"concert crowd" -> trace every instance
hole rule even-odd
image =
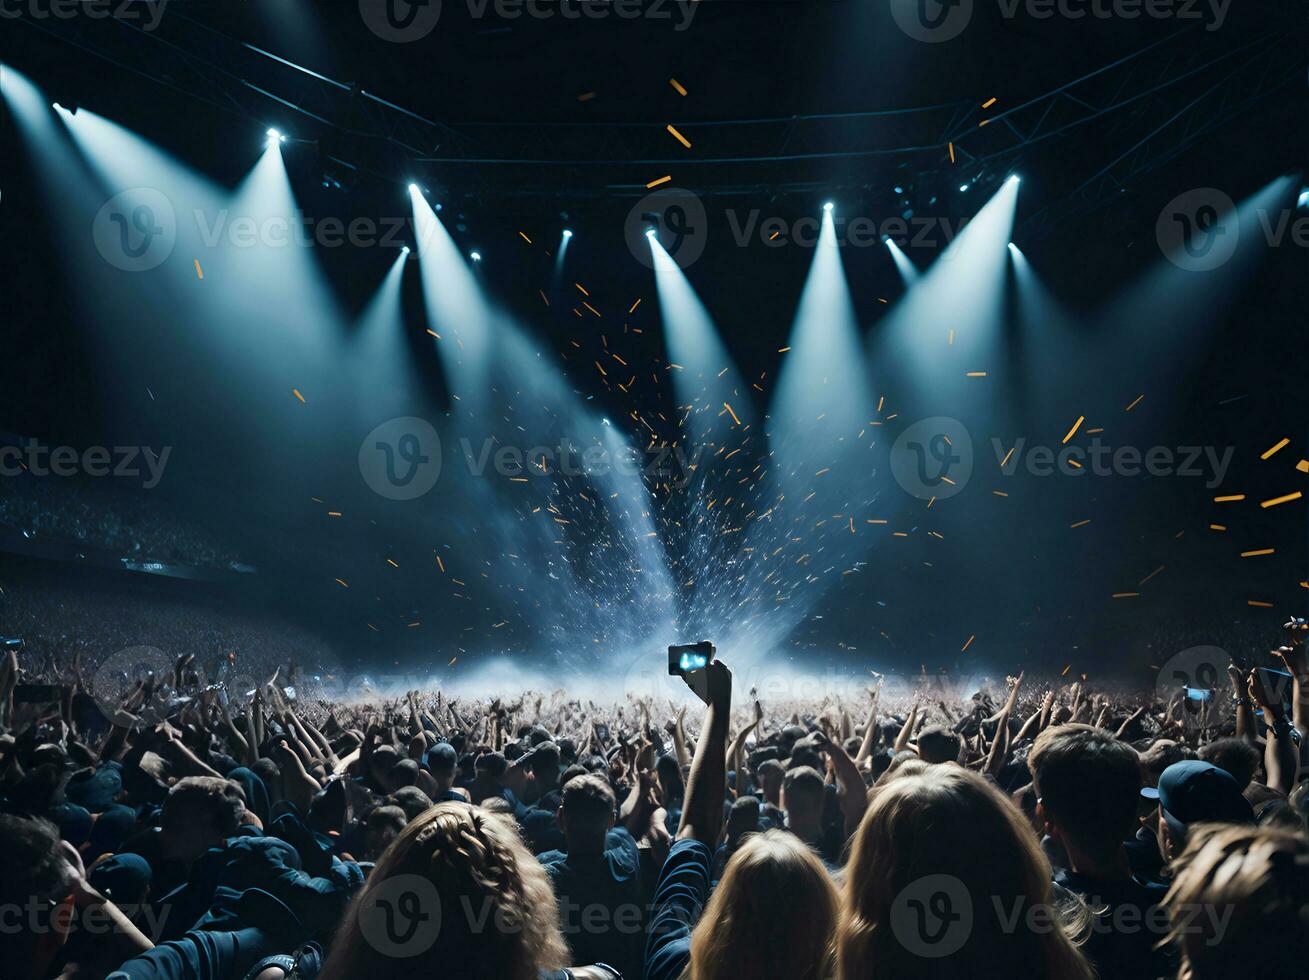
[[[325,699],[288,664],[246,691],[206,675],[192,654],[142,676],[107,677],[89,663],[9,646],[0,667],[0,975],[17,980],[94,977],[134,980],[444,977],[526,980],[935,977],[1133,980],[1303,976],[1309,960],[1309,768],[1301,736],[1309,710],[1309,662],[1302,619],[1227,670],[1225,682],[1130,694],[1020,676],[967,694],[927,682],[894,695],[876,679],[855,697],[763,702],[717,659],[675,681],[691,691],[682,701],[631,694],[604,705],[559,691],[476,699],[417,689],[399,698]]]

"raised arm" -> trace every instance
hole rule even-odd
[[[726,775],[726,752],[731,700],[732,675],[729,669],[718,660],[686,679],[706,705],[705,719],[687,782],[678,839],[698,839],[711,849],[716,846],[722,828]]]

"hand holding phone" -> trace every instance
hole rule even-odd
[[[670,676],[684,676],[695,671],[705,669],[716,657],[716,649],[711,642],[704,640],[694,644],[677,644],[668,646],[668,671]]]

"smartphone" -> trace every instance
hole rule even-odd
[[[1289,715],[1293,696],[1294,679],[1289,673],[1272,668],[1264,667],[1258,667],[1257,671],[1264,686],[1264,690],[1280,701]]]
[[[668,646],[668,672],[670,676],[683,676],[694,671],[703,669],[715,659],[716,649],[710,641],[700,641],[699,643],[674,645]]]
[[[1203,702],[1207,702],[1211,700],[1214,692],[1211,690],[1186,687],[1185,689],[1187,698],[1194,701]]]

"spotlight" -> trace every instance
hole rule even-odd
[[[646,237],[651,239],[655,238],[656,234],[656,228],[648,228],[645,233]]]
[[[1309,206],[1309,188],[1304,188],[1300,193],[1297,199],[1297,207],[1302,208]]]
[[[969,190],[970,185],[965,183],[965,184],[960,185],[959,190],[961,192],[965,192]]]
[[[66,105],[59,102],[53,102],[52,107],[56,110],[63,111],[75,116],[77,114],[79,107],[76,102],[71,102]]]
[[[470,254],[470,258],[474,263],[479,262],[483,259],[479,251],[472,251]]]
[[[1017,184],[1021,182],[1021,178],[1016,174],[1012,174],[1008,179],[1011,183]]]
[[[409,192],[415,194],[420,193],[420,187],[415,183],[409,183],[408,188]]]
[[[1007,247],[1011,252],[1016,253],[1019,251],[1017,247],[1013,242],[1009,242]]]
[[[822,207],[825,212],[831,212],[834,208],[834,203],[830,201],[824,203]]]
[[[573,237],[573,232],[568,229],[564,229],[562,233],[562,237],[566,239]]]
[[[285,142],[286,138],[280,131],[274,128],[269,128],[266,133],[269,142]]]
[[[897,185],[893,188],[894,192],[898,195],[904,193],[902,186]]]
[[[888,248],[892,246],[893,243],[891,237],[888,235],[883,235],[881,240]]]
[[[409,254],[411,250],[409,246],[404,245],[401,250],[402,254]]]

